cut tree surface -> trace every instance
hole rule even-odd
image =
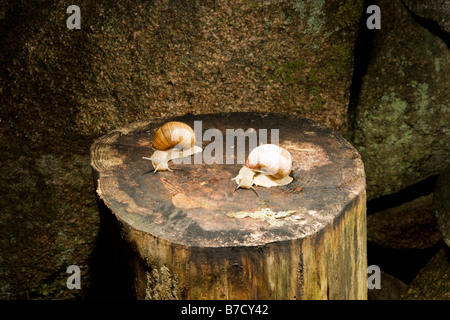
[[[130,262],[135,272],[135,290],[138,299],[367,299],[367,285],[365,178],[363,164],[357,151],[334,130],[320,126],[309,120],[272,114],[235,113],[227,114],[193,115],[135,123],[112,132],[98,139],[91,147],[92,164],[98,197],[117,219],[123,238],[133,248]],[[272,143],[271,129],[278,129],[279,145],[291,153],[293,161],[292,182],[285,186],[267,188],[255,187],[258,196],[251,190],[236,189],[236,183],[231,179],[236,176],[243,164],[238,162],[240,156],[243,161],[249,152],[249,139],[243,139],[254,134],[259,138],[258,143]],[[152,163],[142,157],[150,157],[153,152],[151,145],[153,136],[160,125],[173,120],[185,122],[197,131],[197,142],[204,152],[182,160],[190,163],[169,163],[170,171],[152,173]],[[259,129],[267,129],[267,142]],[[245,155],[235,152],[244,146]],[[224,145],[213,152],[213,146]],[[216,159],[213,164],[210,154]]]

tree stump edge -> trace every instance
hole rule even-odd
[[[232,247],[220,248],[190,248],[185,245],[173,243],[136,229],[124,222],[105,200],[100,184],[100,178],[110,175],[114,168],[122,163],[120,156],[111,153],[110,145],[116,143],[121,134],[127,134],[138,128],[143,128],[154,122],[146,121],[122,129],[116,130],[96,140],[91,149],[91,154],[104,154],[100,160],[92,158],[91,165],[93,169],[96,191],[99,197],[113,213],[122,226],[124,239],[131,244],[136,254],[132,262],[136,271],[136,291],[139,299],[292,299],[367,299],[366,277],[367,262],[365,244],[366,240],[365,221],[365,186],[356,192],[355,199],[344,208],[344,212],[325,227],[319,233],[290,241],[284,241],[240,248],[241,261],[234,261],[231,252],[238,250]],[[255,271],[264,274],[266,267],[259,260],[282,261],[282,257],[276,255],[288,242],[292,249],[289,269],[298,270],[279,280],[273,280],[267,272],[261,277],[254,277]],[[227,289],[219,288],[213,283],[206,282],[209,291],[202,287],[196,289],[196,285],[203,280],[198,277],[204,267]],[[272,281],[275,288],[288,284],[284,294],[263,287]],[[326,270],[329,264],[351,265],[353,268]],[[344,239],[345,230],[354,230],[357,240]],[[235,277],[239,286],[231,290],[236,285],[220,277],[227,274],[229,278]],[[345,261],[344,257],[348,256],[348,250],[353,251],[354,261]],[[338,252],[331,252],[329,246],[337,248]],[[249,279],[247,283],[242,283],[243,278]],[[342,262],[335,261],[344,258]],[[343,295],[344,290],[349,294]],[[257,266],[250,267],[252,263]]]

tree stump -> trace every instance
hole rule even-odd
[[[181,117],[139,122],[111,132],[95,141],[91,148],[92,164],[98,199],[106,205],[118,221],[122,238],[133,248],[129,263],[134,271],[136,295],[138,299],[367,299],[366,219],[365,180],[363,164],[357,151],[334,130],[320,126],[309,120],[272,114],[233,113],[229,114],[188,115]],[[261,133],[260,129],[279,129],[279,145],[291,152],[293,160],[292,182],[285,186],[268,188],[256,187],[257,195],[251,190],[237,189],[232,179],[242,166],[234,154],[235,163],[225,164],[226,151],[233,148],[239,141],[227,146],[227,129],[238,130]],[[182,121],[194,128],[194,121],[201,121],[201,141],[196,140],[206,153],[212,151],[206,147],[215,141],[208,141],[203,135],[209,128],[219,129],[223,136],[223,164],[212,163],[168,164],[173,171],[152,173],[152,162],[142,159],[153,154],[151,143],[157,128],[168,121]],[[270,143],[273,135],[267,134],[267,142],[260,133],[258,143]]]

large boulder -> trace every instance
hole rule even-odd
[[[31,158],[29,154],[18,156],[8,153],[12,151],[19,153],[25,151],[16,145],[17,150],[7,149],[7,153],[1,159],[2,171],[0,205],[1,209],[0,222],[0,299],[76,299],[84,296],[83,290],[67,290],[66,281],[69,275],[65,272],[70,265],[77,265],[81,268],[82,276],[81,281],[82,289],[88,288],[91,282],[89,261],[99,230],[99,216],[93,190],[92,174],[89,165],[91,158],[87,155],[62,155],[44,154]]]
[[[373,199],[384,195],[391,194],[431,176],[439,174],[450,161],[450,132],[448,128],[450,121],[450,76],[450,52],[443,41],[415,21],[400,0],[390,1],[382,0],[378,2],[381,10],[381,29],[377,31],[374,42],[374,49],[363,81],[355,116],[355,128],[353,142],[361,154],[365,165],[367,184],[368,199]]]
[[[7,22],[19,16],[25,21],[10,30],[5,46],[6,70],[8,80],[7,98],[11,99],[2,110],[9,114],[9,121],[16,129],[31,128],[35,132],[48,134],[52,136],[73,133],[88,135],[101,133],[136,120],[152,117],[190,113],[245,111],[282,112],[309,117],[343,132],[347,129],[347,110],[353,63],[353,47],[360,15],[363,11],[363,0],[315,1],[310,0],[282,1],[224,1],[218,2],[174,1],[101,1],[81,0],[76,3],[81,9],[81,30],[68,30],[66,24],[68,3],[64,1],[19,1],[11,4],[4,17]],[[33,139],[38,139],[37,135],[26,133]]]
[[[397,250],[414,249],[428,249],[442,242],[442,237],[439,231],[434,213],[432,207],[432,203],[433,195],[432,194],[415,199],[410,202],[372,214],[367,217],[368,242],[374,245]]]

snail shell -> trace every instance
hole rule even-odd
[[[292,167],[292,158],[290,153],[285,149],[273,144],[266,144],[258,147],[252,150],[247,159],[245,165],[248,168],[253,170],[253,171],[262,173],[262,174],[271,176],[277,179],[282,178],[290,174]]]
[[[165,124],[159,128],[155,134],[152,145],[155,151],[150,158],[144,157],[143,158],[151,161],[155,170],[154,172],[167,170],[171,171],[168,165],[168,161],[178,158],[189,156],[195,153],[201,152],[202,148],[195,146],[195,133],[190,126],[182,122],[173,121]]]
[[[243,168],[240,170],[238,175],[231,180],[235,180],[240,188],[252,188],[254,184],[258,186],[269,187],[289,184],[294,179],[288,175],[292,172],[292,157],[290,153],[283,148],[273,144],[266,144],[257,147],[250,153]]]
[[[192,128],[188,125],[184,123],[172,121],[165,124],[158,129],[154,137],[152,145],[154,149],[164,151],[177,147],[179,149],[190,149],[195,143],[195,134]]]

